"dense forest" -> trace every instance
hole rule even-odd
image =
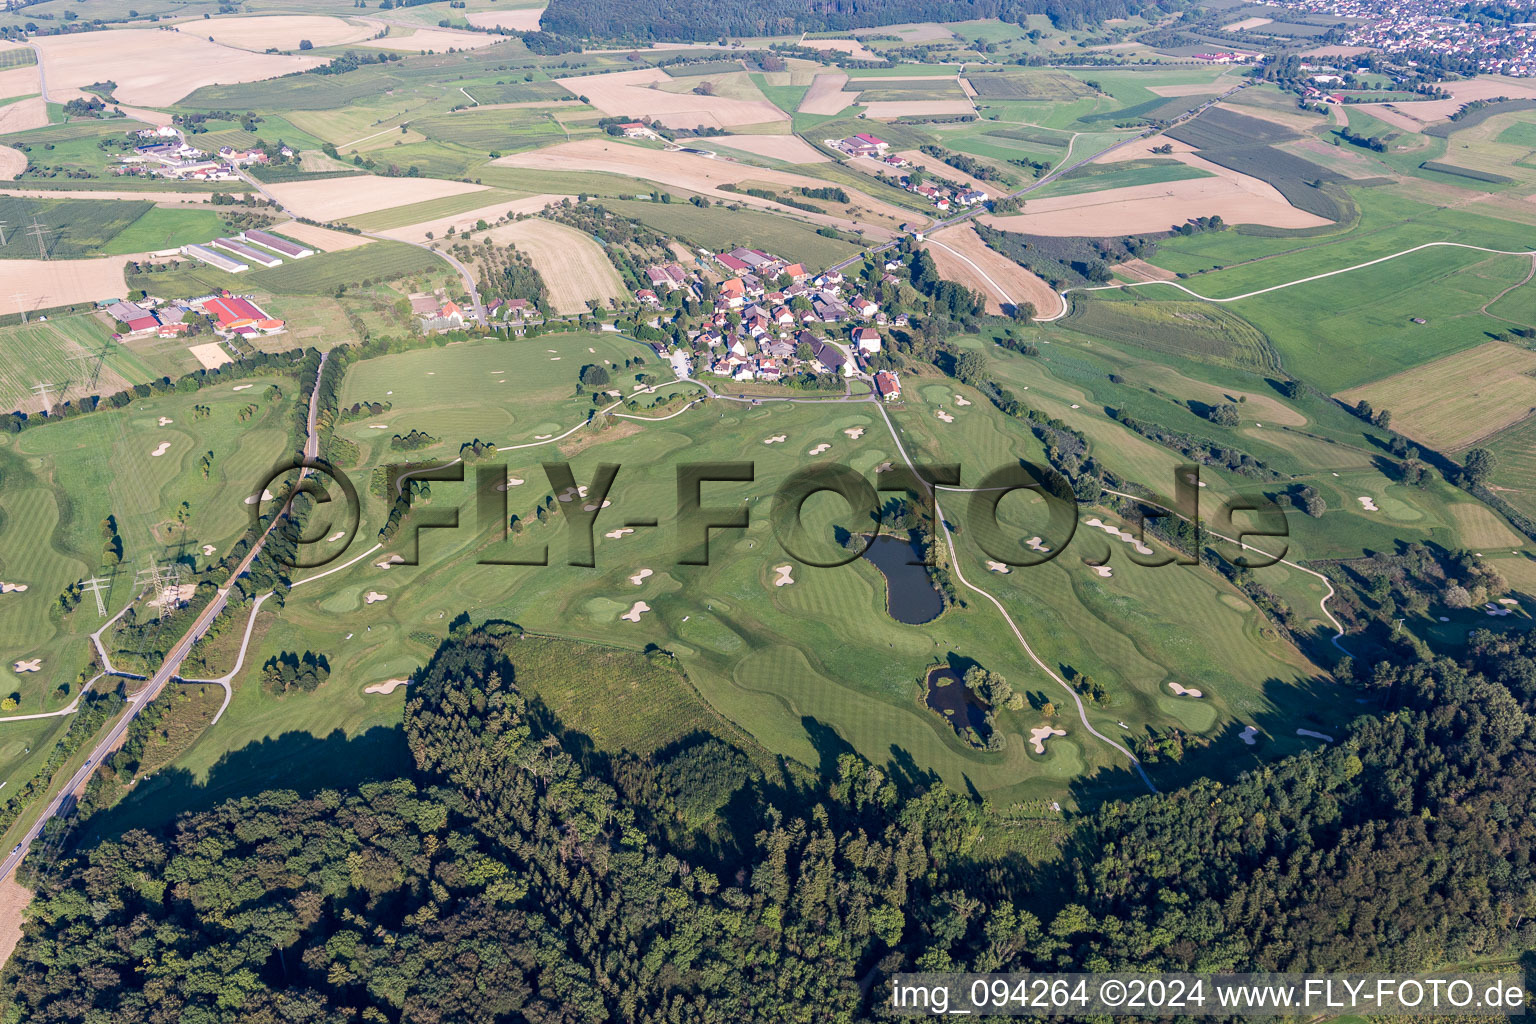
[[[652,3],[616,2],[612,0],[552,0],[540,22],[543,32],[575,38],[614,38],[638,40],[712,40],[725,37],[756,37],[854,29],[912,22],[996,19],[1022,25],[1029,14],[1046,14],[1058,28],[1072,29],[1154,10],[1172,10],[1182,6],[1175,0],[970,0],[949,0],[941,6],[919,0],[662,0]]]
[[[992,811],[895,766],[877,767],[844,752],[819,786],[790,771],[765,775],[719,738],[684,741],[652,757],[597,757],[518,686],[520,632],[507,624],[456,628],[414,683],[403,726],[416,771],[409,777],[337,790],[267,792],[185,815],[163,831],[128,830],[44,867],[25,936],[0,977],[0,1022],[446,1021],[623,1022],[854,1021],[874,1016],[886,976],[899,969],[1401,969],[1487,956],[1536,943],[1532,797],[1536,781],[1536,641],[1476,634],[1465,659],[1379,665],[1361,684],[1374,710],[1336,744],[1255,770],[1227,784],[1204,780],[1176,793],[1106,804],[1079,819],[1056,859],[1031,862],[1010,853]]]

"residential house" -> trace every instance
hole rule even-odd
[[[882,400],[887,401],[899,400],[901,393],[899,379],[895,373],[887,370],[881,370],[875,376],[874,381],[876,392]]]
[[[882,340],[878,331],[872,328],[862,327],[853,329],[852,340],[861,353],[875,353],[881,350]]]

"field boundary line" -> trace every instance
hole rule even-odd
[[[1398,252],[1350,266],[1229,297],[1219,298],[1202,295],[1176,281],[1145,281],[1073,288],[1060,292],[1065,308],[1061,313],[1049,318],[1037,318],[1037,322],[1053,322],[1066,316],[1071,310],[1065,296],[1074,292],[1089,292],[1150,285],[1160,285],[1173,287],[1199,300],[1214,303],[1229,303],[1340,275],[1386,262],[1430,248],[1445,247],[1465,249],[1499,255],[1536,257],[1536,250],[1507,251],[1456,242],[1432,241]]]

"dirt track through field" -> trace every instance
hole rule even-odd
[[[964,224],[940,230],[929,236],[925,245],[943,277],[985,294],[987,312],[1001,314],[1004,304],[1031,303],[1040,317],[1055,317],[1063,311],[1063,299],[1042,279],[987,246],[970,224]]]

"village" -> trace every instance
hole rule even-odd
[[[145,141],[117,158],[120,165],[113,169],[118,175],[136,175],[186,181],[241,181],[238,168],[268,162],[269,156],[260,150],[237,150],[227,146],[220,147],[216,153],[210,154],[188,143],[180,130],[170,124],[137,131],[136,137]],[[281,152],[284,157],[293,157],[293,151],[284,146]]]
[[[922,197],[940,212],[947,212],[953,207],[970,208],[989,199],[985,192],[940,179],[928,180],[922,172],[915,171],[899,177],[899,182],[907,191]],[[852,158],[872,161],[880,165],[880,170],[901,170],[910,166],[906,159],[890,152],[890,143],[873,135],[862,133],[850,137],[824,140],[824,144],[841,152]]]
[[[759,249],[738,247],[724,253],[699,250],[698,269],[691,271],[678,262],[652,265],[644,270],[649,286],[636,290],[637,322],[657,333],[665,326],[690,325],[673,333],[672,344],[656,339],[643,342],[671,365],[678,379],[701,373],[740,382],[779,383],[800,375],[869,380],[882,399],[900,398],[900,377],[878,358],[885,349],[881,328],[910,326],[905,313],[890,316],[835,269],[813,275],[801,264]],[[440,334],[474,325],[474,311],[436,292],[410,295],[411,310],[423,332]],[[487,325],[519,335],[546,322],[546,315],[527,299],[495,299],[485,305]],[[882,259],[880,284],[894,284],[903,260],[893,255]],[[702,313],[690,318],[680,307],[685,300]],[[620,331],[618,324],[602,323],[601,330]]]

